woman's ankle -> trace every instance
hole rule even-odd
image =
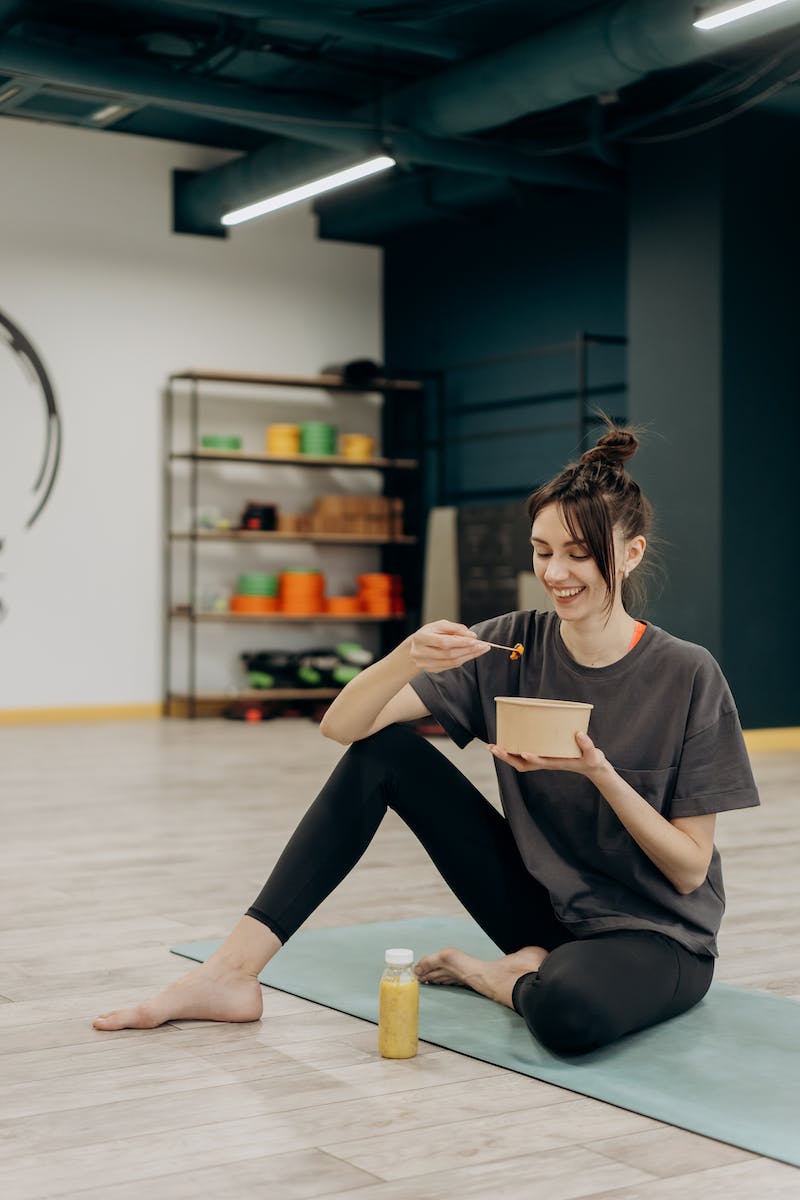
[[[240,920],[219,948],[214,952],[209,961],[228,971],[257,978],[264,967],[283,945],[275,934],[264,924],[250,917],[245,915]]]

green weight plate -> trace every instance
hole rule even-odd
[[[337,655],[347,663],[361,667],[369,665],[374,661],[374,654],[359,644],[344,642],[338,644],[335,648]]]
[[[334,668],[332,674],[332,678],[335,683],[341,685],[347,684],[352,679],[361,672],[362,668],[354,666],[342,665]]]
[[[241,437],[224,435],[205,435],[200,438],[202,448],[237,450],[241,448],[242,442]]]
[[[237,594],[246,595],[278,596],[278,576],[251,576],[243,575],[238,577],[236,589]]]
[[[274,687],[275,683],[275,677],[269,673],[252,671],[247,674],[248,682],[251,688],[256,689],[270,689]]]

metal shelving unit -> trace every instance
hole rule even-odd
[[[298,456],[283,456],[205,449],[201,449],[194,452],[171,454],[172,461],[220,462],[225,461],[279,465],[298,465]],[[416,469],[418,465],[417,460],[374,457],[357,461],[343,456],[333,455],[316,456],[303,454],[302,465],[306,467],[339,467],[359,469],[369,468],[381,470],[390,469]]]
[[[196,518],[201,485],[201,469],[218,463],[297,467],[304,470],[341,469],[379,471],[383,477],[383,494],[403,497],[405,522],[419,529],[422,507],[419,458],[393,457],[399,426],[397,405],[415,406],[416,452],[422,453],[425,383],[411,379],[379,379],[362,388],[348,384],[339,376],[329,374],[317,376],[257,375],[208,370],[188,370],[170,375],[166,392],[164,446],[164,572],[163,695],[165,716],[182,707],[191,718],[198,715],[198,707],[232,702],[317,701],[334,698],[339,688],[291,688],[197,691],[198,628],[210,622],[238,625],[283,624],[331,625],[370,624],[381,628],[381,654],[397,644],[417,619],[420,600],[419,537],[414,533],[389,535],[193,529],[186,531],[173,529],[173,464],[188,463],[189,508]],[[388,617],[371,614],[245,614],[198,611],[193,604],[176,603],[173,596],[173,555],[176,544],[185,543],[188,550],[188,596],[196,596],[199,570],[199,553],[204,545],[225,542],[237,544],[301,542],[332,545],[371,546],[380,550],[381,570],[403,577],[406,614]],[[358,460],[337,456],[283,456],[198,448],[202,384],[221,383],[237,387],[319,389],[328,392],[382,396],[381,441],[389,456]],[[187,639],[187,677],[185,689],[175,690],[172,681],[173,640],[177,623],[185,624]],[[174,449],[177,406],[181,399],[188,404],[189,451]],[[408,429],[407,412],[403,414],[403,427]]]
[[[193,540],[200,542],[220,542],[229,541],[242,543],[255,542],[304,542],[324,544],[373,545],[415,545],[419,539],[413,535],[396,535],[388,538],[381,535],[365,534],[359,535],[331,533],[299,533],[279,531],[262,531],[240,530],[224,531],[206,530],[172,531],[170,535],[174,541]]]
[[[299,623],[303,624],[314,623],[363,623],[384,624],[397,621],[405,621],[405,615],[382,616],[364,613],[348,615],[324,613],[309,615],[286,614],[281,612],[260,614],[198,611],[187,605],[173,607],[170,611],[170,617],[177,619],[184,618],[199,622],[221,622],[237,624],[249,624],[266,622],[279,623]]]
[[[519,499],[535,481],[530,478],[522,487],[501,480],[489,487],[465,488],[451,485],[448,468],[459,445],[495,443],[499,462],[509,442],[534,445],[539,436],[561,432],[573,435],[577,454],[587,448],[590,435],[600,422],[591,409],[597,403],[624,407],[627,390],[624,374],[601,382],[593,378],[591,354],[595,348],[615,349],[624,354],[628,338],[618,335],[604,335],[580,331],[573,339],[526,348],[514,353],[451,363],[441,366],[435,396],[436,425],[433,503],[440,505]],[[516,364],[525,371],[534,387],[515,386],[512,396],[499,394],[490,372]],[[450,398],[459,383],[484,371],[480,399],[465,401]],[[537,367],[549,367],[561,362],[559,386],[536,387]],[[486,417],[487,426],[464,434],[457,426],[460,418]],[[557,422],[542,420],[548,410],[557,410],[559,405],[571,406],[570,416]],[[514,427],[498,426],[497,416],[505,411],[520,414]]]

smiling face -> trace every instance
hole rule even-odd
[[[602,615],[610,616],[608,588],[602,574],[584,541],[577,540],[565,525],[559,507],[555,503],[546,506],[538,512],[532,526],[531,536],[534,572],[554,601],[556,611],[563,619],[576,619]],[[623,564],[634,565],[642,557],[633,546],[626,548],[622,535],[614,531],[615,589],[611,611],[621,604],[620,590]]]

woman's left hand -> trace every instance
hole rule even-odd
[[[519,772],[542,770],[561,770],[581,774],[590,778],[603,770],[607,765],[607,760],[603,752],[595,746],[586,733],[575,733],[576,742],[581,752],[580,758],[560,758],[539,756],[532,754],[512,754],[495,745],[490,744],[488,748],[495,757],[510,765]]]

